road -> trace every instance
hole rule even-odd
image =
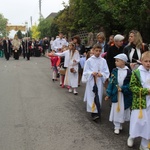
[[[78,89],[79,94],[76,96],[68,92],[66,88],[62,89],[57,81],[53,84],[51,77],[50,63],[49,59],[42,57],[38,58],[32,57],[30,61],[26,61],[21,56],[19,60],[15,60],[12,58],[7,62],[4,58],[0,58],[0,128],[0,150],[94,150],[92,149],[101,150],[137,150],[139,146],[139,139],[135,140],[135,146],[132,148],[128,148],[126,144],[128,133],[129,124],[125,122],[123,130],[118,136],[113,133],[113,124],[108,121],[110,108],[110,103],[103,101],[102,118],[101,122],[92,122],[90,115],[86,111],[85,103],[83,101],[85,85],[83,83]]]

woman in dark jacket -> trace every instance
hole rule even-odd
[[[124,48],[123,52],[127,55],[128,59],[128,61],[129,65],[128,65],[130,69],[134,70],[139,66],[142,53],[146,51],[148,51],[148,47],[147,45],[143,43],[142,37],[139,31],[135,30],[131,30],[129,33],[129,44]]]

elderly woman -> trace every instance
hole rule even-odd
[[[133,70],[135,70],[139,65],[142,53],[146,51],[148,51],[148,47],[147,45],[143,43],[142,37],[139,31],[135,30],[131,30],[129,33],[129,44],[124,48],[123,52],[127,55],[128,59],[129,67]]]
[[[20,39],[19,41],[17,34],[16,36],[15,34],[14,40],[13,38],[12,44],[14,55],[14,59],[18,60],[19,58],[19,49],[21,45]]]
[[[109,45],[106,43],[106,38],[104,32],[99,32],[97,35],[97,44],[99,44],[102,48],[102,53],[100,54],[107,52],[108,50]]]

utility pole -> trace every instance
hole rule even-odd
[[[41,21],[42,14],[41,11],[41,4],[42,0],[39,0],[39,21]]]
[[[31,28],[32,26],[32,16],[30,16]]]

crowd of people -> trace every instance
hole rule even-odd
[[[97,34],[97,41],[90,50],[87,51],[85,47],[81,43],[80,37],[76,34],[69,43],[64,39],[62,33],[60,33],[58,38],[54,40],[51,46],[52,48],[51,52],[48,55],[50,59],[51,64],[51,68],[53,69],[52,81],[55,82],[60,78],[59,83],[62,88],[68,88],[68,92],[77,95],[78,93],[77,89],[81,81],[86,84],[85,89],[84,100],[86,103],[87,112],[91,112],[91,116],[94,121],[101,119],[101,115],[102,101],[104,94],[103,90],[106,89],[106,94],[104,99],[107,101],[110,100],[111,102],[111,107],[110,112],[109,121],[113,122],[114,128],[114,133],[118,135],[122,129],[122,124],[126,121],[130,121],[129,136],[127,140],[127,145],[131,148],[134,144],[134,139],[137,137],[141,137],[140,150],[150,150],[150,82],[150,52],[147,45],[143,41],[140,33],[136,30],[129,31],[128,43],[124,42],[125,37],[121,34],[111,35],[109,38],[109,42],[106,42],[105,34],[101,32]]]
[[[30,37],[26,37],[21,39],[20,40],[16,34],[13,39],[7,37],[5,38],[1,38],[0,41],[0,57],[6,57],[4,58],[8,61],[11,56],[13,56],[17,61],[19,58],[19,56],[23,56],[23,58],[27,58],[29,61],[31,56],[40,57],[42,55],[46,56],[45,55],[45,52],[48,52],[50,47],[50,43],[48,38],[46,37],[43,39],[39,40],[31,39]]]
[[[85,91],[83,100],[86,102],[86,108],[87,112],[91,113],[92,120],[95,121],[101,118],[101,112],[103,97],[104,96],[106,101],[110,100],[111,102],[109,121],[113,122],[114,128],[114,133],[118,135],[123,128],[122,124],[126,121],[130,121],[129,136],[127,140],[127,145],[131,148],[134,144],[134,139],[137,137],[141,137],[140,150],[150,150],[150,52],[148,46],[143,41],[140,32],[136,30],[133,30],[129,32],[128,42],[125,41],[125,37],[122,34],[110,35],[107,43],[104,32],[99,32],[96,37],[97,41],[90,49],[85,47],[81,42],[80,36],[74,35],[69,43],[61,31],[55,39],[48,40],[46,37],[42,40],[32,40],[29,38],[25,38],[21,40],[16,36],[11,41],[8,37],[0,40],[0,58],[4,55],[7,61],[13,55],[14,59],[18,60],[20,55],[30,61],[30,56],[39,56],[44,55],[47,51],[49,55],[52,72],[52,82],[59,80],[60,87],[67,88],[69,93],[78,94],[78,88],[81,82],[85,83]],[[106,95],[104,95],[104,89],[106,90]]]

